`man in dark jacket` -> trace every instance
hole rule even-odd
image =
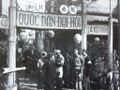
[[[45,80],[45,75],[47,71],[46,72],[47,68],[47,53],[44,51],[42,51],[40,55],[40,58],[37,63],[38,73],[38,89],[40,89],[44,88],[44,80],[45,82],[44,78]]]
[[[83,49],[82,54],[84,58],[84,65],[83,76],[84,74],[83,83],[83,90],[90,90],[90,81],[91,67],[92,63],[85,50],[84,51]]]

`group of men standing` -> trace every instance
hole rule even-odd
[[[70,83],[70,81],[68,81],[66,82],[64,75],[67,71],[64,70],[65,66],[65,65],[69,64],[68,57],[70,56],[68,55],[65,57],[62,55],[61,50],[54,50],[54,52],[50,55],[46,53],[48,52],[42,51],[40,56],[41,56],[39,60],[38,61],[37,65],[39,72],[38,78],[39,76],[38,84],[38,88],[44,88],[44,90],[62,90],[62,89],[65,83],[67,85],[66,83]],[[73,74],[72,80],[73,84],[73,88],[76,90],[89,90],[89,78],[90,68],[92,64],[92,63],[87,55],[86,51],[84,50],[82,50],[80,54],[76,48],[74,51],[74,58],[72,58],[73,60],[73,64],[72,62],[73,66],[71,67],[70,65],[71,70],[68,71],[73,72],[72,74]],[[65,74],[69,77],[71,73],[67,73],[69,74]],[[68,86],[67,88],[69,88]]]

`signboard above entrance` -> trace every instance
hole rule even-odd
[[[17,27],[27,28],[36,29],[77,29],[75,30],[80,29],[81,31],[82,25],[82,21],[81,16],[75,16],[71,15],[73,16],[65,15],[60,15],[44,14],[37,13],[22,11],[17,11]]]
[[[88,25],[87,30],[87,34],[90,35],[108,35],[108,25]]]

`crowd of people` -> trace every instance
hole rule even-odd
[[[64,57],[61,52],[61,50],[54,50],[54,51],[50,56],[47,52],[43,51],[41,52],[40,57],[37,63],[37,68],[39,69],[39,73],[38,78],[39,76],[38,83],[38,88],[44,88],[46,90],[62,90],[62,88],[71,88],[75,90],[89,90],[90,86],[89,84],[90,82],[89,77],[90,75],[92,62],[91,61],[87,55],[86,51],[84,49],[80,54],[79,52],[76,48],[74,51],[74,56],[72,57],[68,54],[70,53],[66,53],[66,56]]]
[[[21,64],[26,67],[25,74],[28,78],[31,72],[35,74],[33,75],[36,77],[38,86],[37,87],[41,89],[42,88],[45,90],[62,90],[62,88],[68,88],[76,90],[91,90],[91,88],[95,89],[103,88],[107,90],[110,88],[111,88],[111,81],[115,81],[114,82],[116,81],[112,79],[112,71],[111,69],[105,70],[103,70],[104,66],[103,66],[99,63],[101,65],[97,65],[89,56],[86,51],[87,50],[81,50],[75,49],[70,52],[69,51],[65,53],[58,49],[53,50],[52,52],[42,51],[36,55],[38,55],[38,57],[35,56],[34,48],[30,48],[28,47],[23,54],[23,57],[21,54],[22,59],[20,60],[22,60],[19,65]],[[96,69],[94,69],[99,67],[97,66],[101,66],[103,68]],[[101,60],[103,61],[107,61],[106,58],[103,58],[106,60]],[[103,73],[100,72],[103,71]],[[105,65],[106,67],[106,62]],[[37,75],[37,77],[35,76]],[[117,83],[116,85],[118,85]],[[115,90],[117,90],[116,88]],[[105,71],[107,72],[104,72]],[[109,89],[110,90],[112,89]]]

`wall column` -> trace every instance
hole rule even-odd
[[[9,15],[9,42],[8,57],[8,68],[14,71],[15,71],[16,67],[16,0],[10,0]],[[8,87],[7,85],[6,90],[17,90],[17,86],[15,82],[16,80],[16,76],[15,72],[12,72],[8,74],[8,82],[7,83]]]
[[[87,14],[86,16],[87,8],[87,3],[86,5],[85,0],[82,0],[82,37],[81,48],[86,50],[87,48],[87,34],[86,30],[87,20]]]

